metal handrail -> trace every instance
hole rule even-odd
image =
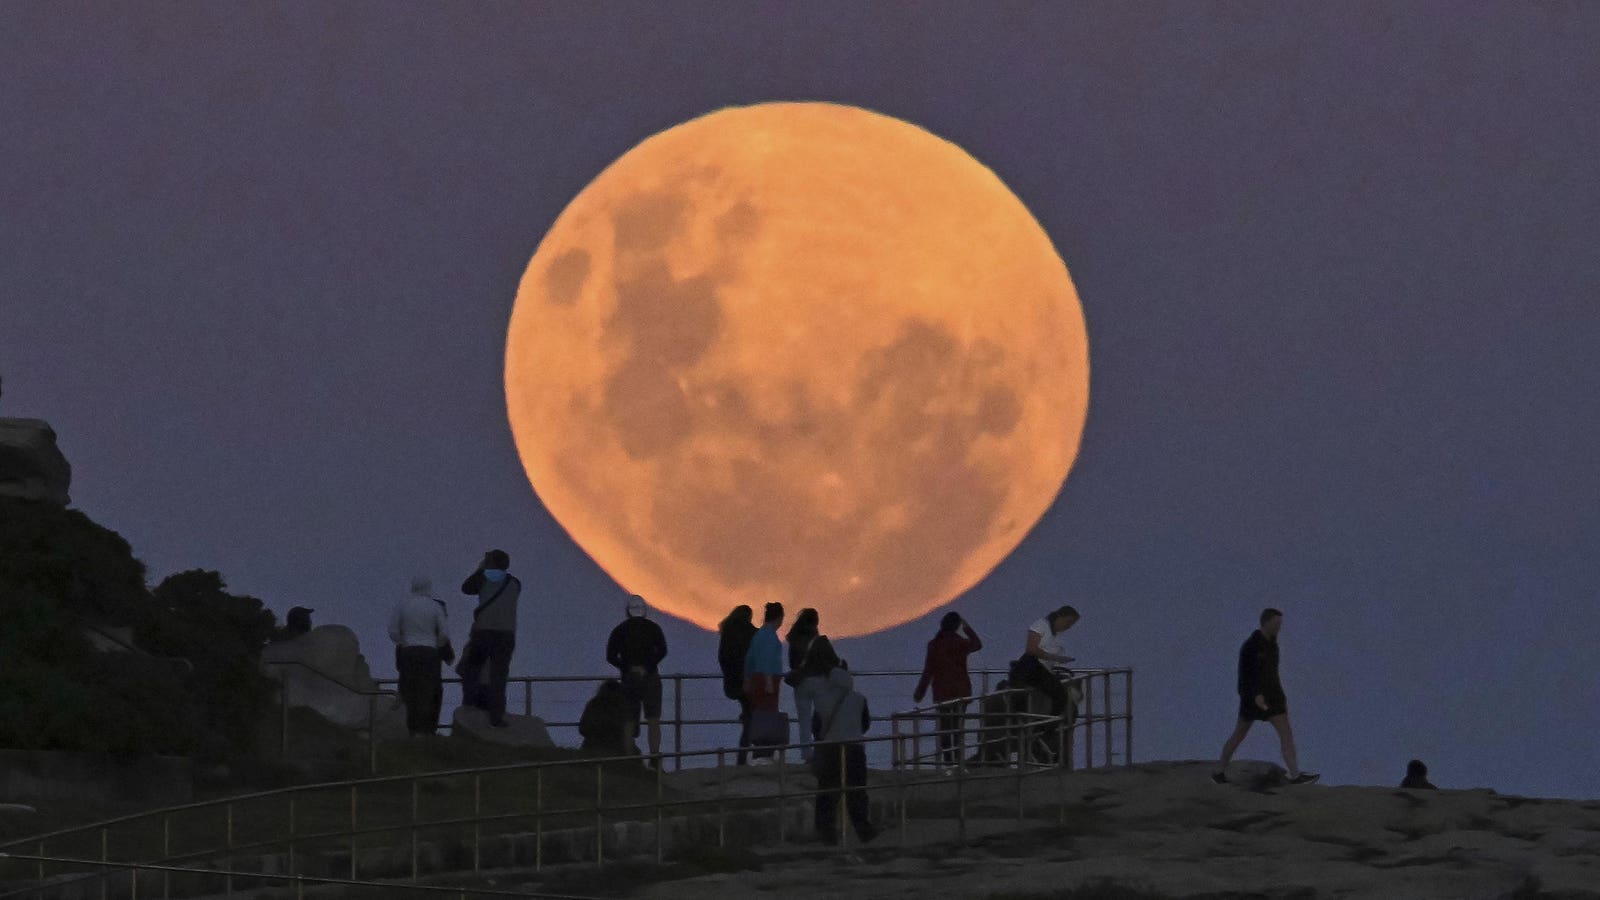
[[[658,827],[656,834],[658,860],[663,856],[662,835],[659,825],[663,810],[717,804],[720,808],[728,802],[726,797],[665,800],[661,798],[660,785],[662,770],[657,768],[657,799],[652,803],[637,803],[545,809],[542,805],[534,813],[516,812],[436,820],[416,820],[392,825],[372,826],[311,835],[297,835],[246,844],[233,844],[173,856],[168,861],[204,858],[227,854],[230,859],[230,869],[207,870],[103,859],[81,861],[97,868],[108,869],[148,868],[172,872],[206,872],[223,876],[247,878],[268,877],[265,873],[231,868],[231,857],[238,853],[323,838],[354,838],[384,832],[410,831],[413,836],[413,879],[417,872],[415,835],[419,830],[454,825],[475,825],[533,817],[540,822],[546,817],[569,816],[576,814],[594,814],[599,821],[608,813],[650,809],[656,812]],[[638,762],[636,754],[565,761],[531,763],[475,769],[378,778],[303,787],[298,790],[324,790],[403,780],[418,781],[424,779],[525,768],[542,769],[579,766],[595,768],[597,786],[604,767],[608,764]],[[781,809],[791,801],[817,797],[843,788],[789,789],[784,782],[784,760],[787,753],[808,746],[842,746],[831,742],[820,744],[808,742],[762,747],[779,755],[779,793],[770,796],[737,798],[741,802],[773,801]],[[1023,712],[1016,714],[1017,718],[1030,720],[1024,723],[975,729],[975,733],[992,732],[1015,732],[1022,736],[1058,725],[1062,734],[1073,727],[1066,715],[1057,717]],[[958,783],[1007,779],[1017,780],[1019,785],[1019,820],[1022,814],[1020,784],[1027,775],[1052,770],[1054,765],[1031,765],[1019,752],[1015,774],[996,772],[975,774],[962,770],[958,773]],[[53,884],[22,888],[0,894],[0,898],[23,896],[83,880],[102,878],[103,874],[83,873],[73,877],[62,878]],[[292,788],[200,804],[192,804],[142,815],[159,815],[213,805],[230,805],[250,798],[296,790]],[[903,772],[895,788],[903,794],[906,789],[920,786],[949,784],[946,778],[907,780]],[[676,756],[716,756],[719,761],[718,770],[725,770],[725,760],[730,748],[721,748],[714,750],[687,751]],[[55,859],[44,854],[0,853],[0,857],[45,862]],[[891,734],[849,742],[864,745],[900,740],[901,735]],[[55,835],[44,835],[13,842],[4,846],[30,843],[40,844]],[[596,831],[596,860],[602,860],[601,833]],[[104,851],[104,827],[112,822],[77,830],[100,829]],[[353,879],[330,879],[328,883],[362,883]],[[144,816],[129,816],[116,821],[124,822]],[[900,813],[903,823],[906,816],[903,804]],[[307,881],[317,880],[310,876],[304,876]],[[354,869],[354,851],[352,847],[352,865]]]
[[[350,790],[353,802],[359,787],[401,783],[411,783],[414,804],[419,783],[424,779],[444,779],[472,775],[476,786],[483,775],[521,770],[534,770],[542,780],[544,770],[595,766],[597,785],[604,765],[620,763],[637,763],[639,756],[630,754],[582,759],[516,763],[420,773],[380,776],[311,785],[292,786],[128,815],[95,823],[15,840],[0,845],[0,849],[31,845],[38,846],[43,857],[45,842],[71,836],[100,834],[103,854],[109,828],[142,820],[164,817],[164,831],[172,815],[206,809],[226,809],[231,823],[234,805],[271,797],[288,797],[291,811],[290,834],[286,837],[246,844],[234,844],[230,827],[227,845],[166,858],[170,860],[200,858],[288,844],[292,863],[295,843],[330,838],[349,838],[352,842],[352,862],[354,858],[354,839],[365,834],[411,830],[414,848],[417,829],[450,825],[475,825],[474,839],[478,838],[476,827],[483,823],[529,818],[530,812],[521,812],[424,822],[415,818],[415,805],[412,822],[357,829],[352,806],[352,828],[318,834],[296,835],[293,828],[293,805],[295,796],[338,790]],[[1074,721],[1074,710],[1069,710],[1058,718],[1018,711],[1011,715],[1012,724],[965,730],[980,736],[990,732],[1006,732],[1024,736],[1029,731],[1057,723],[1057,734],[1069,737],[1081,724],[1092,739],[1091,727],[1097,722],[1103,723],[1106,750],[1105,761],[1110,764],[1112,742],[1109,723],[1119,720],[1126,721],[1124,761],[1132,764],[1132,669],[1108,669],[1076,670],[1073,680],[1087,683],[1097,678],[1103,681],[1106,713],[1100,716],[1089,714]],[[538,810],[531,814],[539,823],[546,817],[591,813],[602,819],[606,812],[613,813],[654,808],[659,823],[663,810],[689,806],[703,806],[715,802],[722,808],[723,799],[698,798],[667,801],[661,798],[661,770],[657,767],[657,798],[654,803],[624,804],[605,807],[597,796],[596,806],[551,810],[544,809],[541,792]],[[859,744],[891,743],[899,772],[903,798],[904,788],[929,783],[943,783],[942,778],[929,782],[908,782],[900,762],[898,743],[908,737],[898,731],[901,720],[917,721],[928,713],[924,708],[889,715],[894,734],[862,739]],[[672,758],[680,763],[685,758],[715,757],[720,775],[732,747],[660,754],[663,759]],[[1110,712],[1110,678],[1113,674],[1126,677],[1125,712],[1114,715]],[[820,791],[786,792],[780,770],[778,801],[816,795]],[[815,743],[807,741],[776,748],[781,761],[784,752]],[[1058,759],[1070,763],[1069,745],[1064,739]],[[1019,752],[1017,766],[1019,771],[1027,767],[1026,756]],[[1086,763],[1093,767],[1091,740],[1087,745]],[[556,676],[561,680],[572,681],[590,680],[580,676]],[[1026,692],[1026,687],[1008,689],[1005,693]],[[975,778],[962,769],[959,773],[962,779]],[[900,674],[921,674],[917,673],[862,673],[857,675]],[[1091,688],[1083,693],[1092,702],[1093,693]],[[251,876],[257,873],[234,871],[236,875]],[[708,678],[717,676],[694,675],[683,678]],[[990,672],[984,671],[985,683]],[[527,676],[531,682],[539,677]],[[0,896],[14,896],[14,892]]]
[[[463,900],[468,897],[487,896],[526,898],[530,900],[602,900],[591,896],[491,889],[463,888],[416,884],[399,885],[385,881],[343,879],[330,877],[268,873],[247,873],[198,867],[184,867],[151,863],[112,862],[88,859],[0,852],[0,860],[13,859],[27,862],[69,864],[116,870],[150,871],[174,874],[226,876],[246,876],[277,882],[293,882],[298,895],[307,884],[381,888],[391,891],[399,886],[402,890],[455,896]],[[29,892],[62,886],[64,882],[53,885],[24,889]]]

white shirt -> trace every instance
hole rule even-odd
[[[401,600],[394,608],[389,623],[389,636],[398,647],[440,647],[449,641],[448,623],[444,603],[428,596],[413,595]]]
[[[1029,631],[1036,634],[1040,635],[1039,650],[1047,654],[1066,655],[1058,635],[1053,633],[1048,617],[1038,620],[1030,626]],[[1051,660],[1043,660],[1048,664]]]

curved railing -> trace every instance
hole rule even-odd
[[[718,845],[726,845],[728,812],[776,806],[779,842],[787,840],[784,811],[790,803],[816,798],[823,790],[793,786],[785,759],[804,745],[793,742],[777,749],[776,794],[753,798],[726,796],[732,747],[664,753],[680,770],[686,760],[714,765],[716,793],[711,797],[668,797],[663,764],[647,775],[633,755],[507,764],[288,787],[139,813],[0,844],[0,850],[37,863],[36,884],[0,893],[0,897],[36,896],[69,880],[102,879],[120,863],[130,868],[133,894],[138,890],[138,867],[226,859],[219,872],[230,882],[259,875],[234,867],[239,855],[280,855],[290,876],[310,846],[348,854],[349,881],[360,881],[362,841],[409,839],[410,880],[420,878],[419,836],[430,830],[449,829],[458,836],[471,829],[472,872],[480,871],[483,832],[533,826],[534,869],[543,868],[546,828],[594,824],[594,862],[605,862],[605,820],[655,821],[655,856],[665,858],[665,816],[715,811]],[[893,808],[902,826],[909,820],[909,792],[954,784],[959,835],[965,839],[966,785],[1005,777],[1018,781],[1018,818],[1023,816],[1022,778],[1073,765],[1075,741],[1084,736],[1085,764],[1093,766],[1096,724],[1104,732],[1105,762],[1110,765],[1114,723],[1124,724],[1123,761],[1131,763],[1132,669],[1099,669],[1075,671],[1067,681],[1083,687],[1084,706],[1053,717],[1010,708],[1003,724],[983,721],[960,729],[962,741],[971,736],[980,744],[998,739],[1015,748],[1015,757],[988,768],[957,766],[948,774],[921,775],[927,757],[920,742],[938,739],[939,729],[921,730],[920,723],[941,711],[930,706],[888,716],[892,733],[862,739],[863,746],[887,746],[894,761],[892,786],[871,789],[894,792]],[[187,827],[209,814],[220,817],[220,843],[178,851],[173,842],[175,821]],[[282,831],[256,840],[239,840],[236,830],[242,810],[258,816],[261,810],[286,811]],[[531,795],[498,812],[485,809],[485,781],[501,777]],[[547,803],[547,786],[579,784],[592,769],[593,803]],[[426,818],[420,811],[425,784],[430,795],[454,795],[464,806],[454,814]],[[401,787],[399,821],[361,821],[362,791],[379,809],[395,800],[394,787]],[[51,884],[48,859],[87,859],[99,872],[60,873]],[[348,799],[348,819],[333,827],[328,816],[311,814],[326,805],[327,795]],[[1123,711],[1111,711],[1111,678],[1125,678]],[[65,853],[59,847],[86,840],[98,844],[98,854]],[[617,777],[645,799],[615,800]],[[1010,689],[1002,693],[986,692],[975,699],[979,704],[1026,690]],[[1041,740],[1054,747],[1047,760],[1032,752]],[[613,773],[613,802],[606,802],[606,773]],[[1102,686],[1102,712],[1094,712],[1095,688]],[[162,871],[164,895],[169,892],[171,871]],[[471,809],[464,808],[465,787],[471,783]]]

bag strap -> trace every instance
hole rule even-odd
[[[512,579],[516,577],[506,572],[506,577],[500,582],[499,589],[487,600],[479,604],[473,611],[473,618],[475,622],[480,615],[485,610],[502,595]]]

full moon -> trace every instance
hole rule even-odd
[[[936,609],[975,585],[1011,553],[1057,497],[1078,452],[1088,404],[1088,344],[1081,305],[1067,269],[1040,224],[993,172],[960,148],[912,124],[862,109],[829,103],[769,103],[717,111],[656,134],[618,158],[571,201],[542,240],[520,284],[509,327],[505,371],[509,420],[523,465],[540,500],[577,543],[620,585],[669,613],[711,629],[736,605],[782,601],[789,611],[817,607],[823,632],[839,637],[878,632]]]

